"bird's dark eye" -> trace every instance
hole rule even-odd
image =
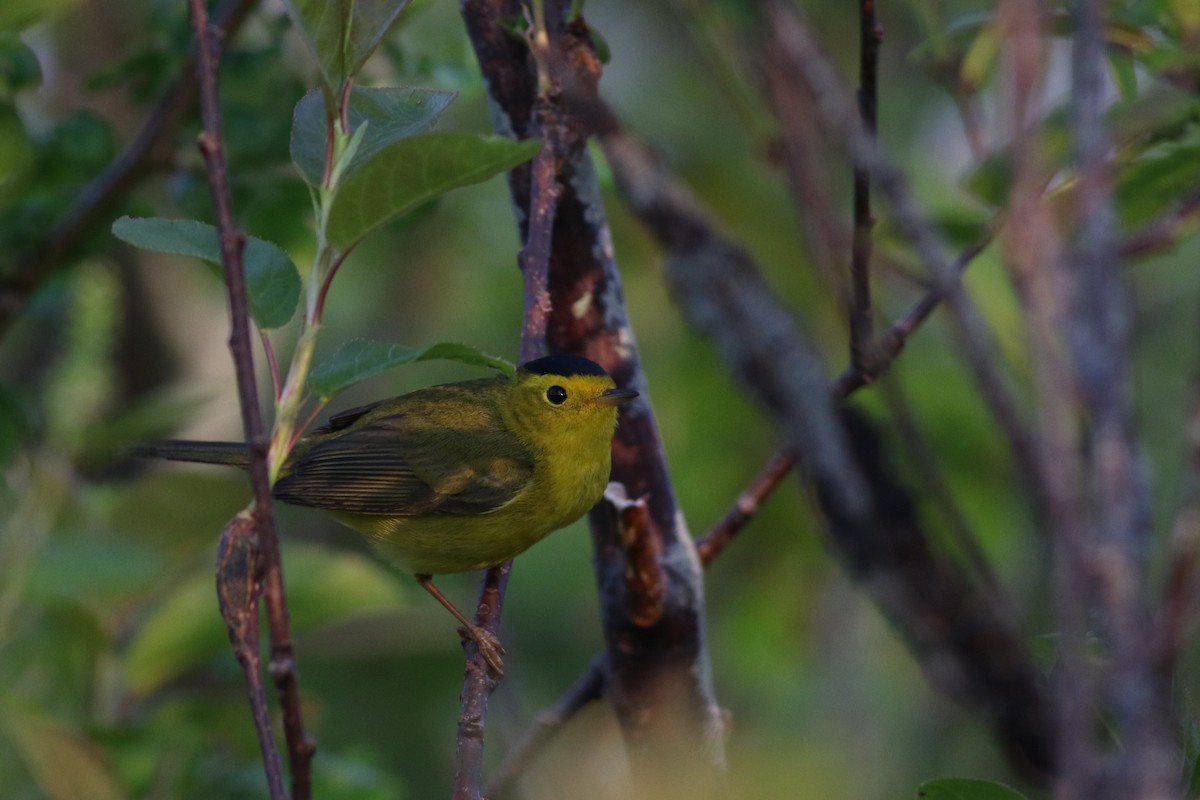
[[[555,405],[559,405],[566,401],[567,397],[567,391],[561,386],[555,385],[548,388],[546,392],[546,397],[549,402]]]

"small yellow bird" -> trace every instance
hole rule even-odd
[[[618,389],[603,368],[584,357],[556,354],[525,363],[514,378],[501,376],[431,387],[340,413],[300,440],[285,463],[273,495],[286,503],[325,509],[342,522],[365,534],[385,557],[414,574],[419,583],[458,619],[497,674],[501,671],[501,646],[487,631],[472,624],[433,584],[431,575],[488,568],[515,556],[552,532],[578,519],[601,498],[611,471],[611,445],[619,406],[638,396],[634,390]],[[245,467],[249,459],[244,444],[162,440],[131,448],[132,455]]]

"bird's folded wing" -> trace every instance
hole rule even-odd
[[[480,514],[495,510],[512,500],[532,480],[534,465],[531,453],[512,435],[503,430],[422,426],[400,414],[380,418],[362,427],[312,444],[286,469],[287,474],[277,482],[273,493],[284,502],[337,511],[366,514],[407,516],[431,513]]]

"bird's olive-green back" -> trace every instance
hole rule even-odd
[[[521,373],[517,381],[499,378],[432,387],[333,417],[328,425],[304,439],[274,488],[276,496],[287,502],[327,509],[343,522],[367,534],[386,557],[414,573],[437,574],[488,567],[519,554],[546,535],[575,520],[599,500],[609,476],[616,405],[604,396],[614,385],[607,375],[563,375]]]
[[[437,512],[466,515],[487,513],[509,502],[530,480],[534,469],[533,453],[505,424],[499,403],[515,386],[506,378],[494,378],[430,388],[335,416],[327,426],[306,437],[275,487],[275,496],[290,503],[346,512],[395,516],[412,516]]]

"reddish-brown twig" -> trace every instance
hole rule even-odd
[[[215,31],[210,28],[203,0],[189,0],[195,32],[198,80],[203,122],[198,145],[206,164],[216,218],[229,301],[232,329],[229,344],[234,362],[245,437],[250,456],[249,469],[253,491],[253,525],[230,525],[229,532],[231,539],[254,534],[254,542],[230,542],[234,552],[243,545],[257,551],[251,562],[256,573],[260,569],[266,597],[271,645],[269,671],[279,691],[291,764],[293,799],[306,800],[311,794],[311,758],[316,746],[304,735],[284,592],[281,561],[273,511],[267,461],[268,442],[265,435],[257,395],[250,338],[247,299],[242,258],[245,236],[234,224],[226,161],[221,141],[217,83],[218,61],[214,44]],[[260,728],[260,739],[268,781],[273,797],[282,797],[282,778],[277,774],[279,761],[273,740]],[[252,695],[263,691],[256,674],[258,666],[257,639],[234,638],[241,648],[255,648],[253,657],[239,651],[238,656],[247,672]],[[252,613],[256,613],[257,599],[253,591],[243,598]],[[219,570],[218,585],[227,579],[239,577]],[[266,705],[260,696],[253,701],[256,709]],[[261,588],[255,575],[254,590]]]
[[[865,371],[868,349],[873,336],[873,315],[870,284],[871,234],[874,223],[870,201],[870,171],[861,161],[855,160],[853,172],[853,208],[854,220],[851,264],[850,362],[853,368],[861,372]],[[857,95],[858,107],[864,129],[869,136],[875,137],[877,128],[878,84],[878,63],[882,32],[875,15],[875,0],[860,0],[859,9],[860,35],[860,84]]]
[[[461,708],[456,738],[455,767],[452,795],[454,800],[480,800],[484,741],[484,729],[488,708],[488,700],[497,680],[473,639],[465,638],[467,657],[463,687],[461,694]],[[511,559],[485,572],[475,617],[475,624],[494,634],[498,626],[512,564]]]
[[[733,505],[707,535],[697,541],[697,550],[702,564],[707,568],[719,556],[733,539],[755,515],[761,505],[792,468],[794,461],[790,454],[785,451],[777,452],[741,493]]]
[[[528,138],[542,138],[543,146],[533,161],[529,191],[529,222],[524,232],[525,243],[519,256],[523,282],[523,320],[519,362],[524,363],[543,355],[546,347],[546,327],[551,309],[549,281],[553,226],[561,189],[558,183],[558,157],[562,147],[563,133],[558,124],[558,111],[552,98],[543,94],[535,98]],[[491,674],[476,646],[469,640],[467,644],[468,661],[464,677],[456,750],[454,793],[455,800],[473,800],[479,797],[482,777],[483,731],[488,708],[488,696],[495,687],[498,677]],[[488,571],[484,578],[475,624],[496,635],[512,561],[508,561]],[[541,30],[547,37],[538,46],[561,47],[559,38]],[[557,59],[539,59],[539,68],[548,71]],[[554,78],[548,74],[540,85],[553,86]]]

